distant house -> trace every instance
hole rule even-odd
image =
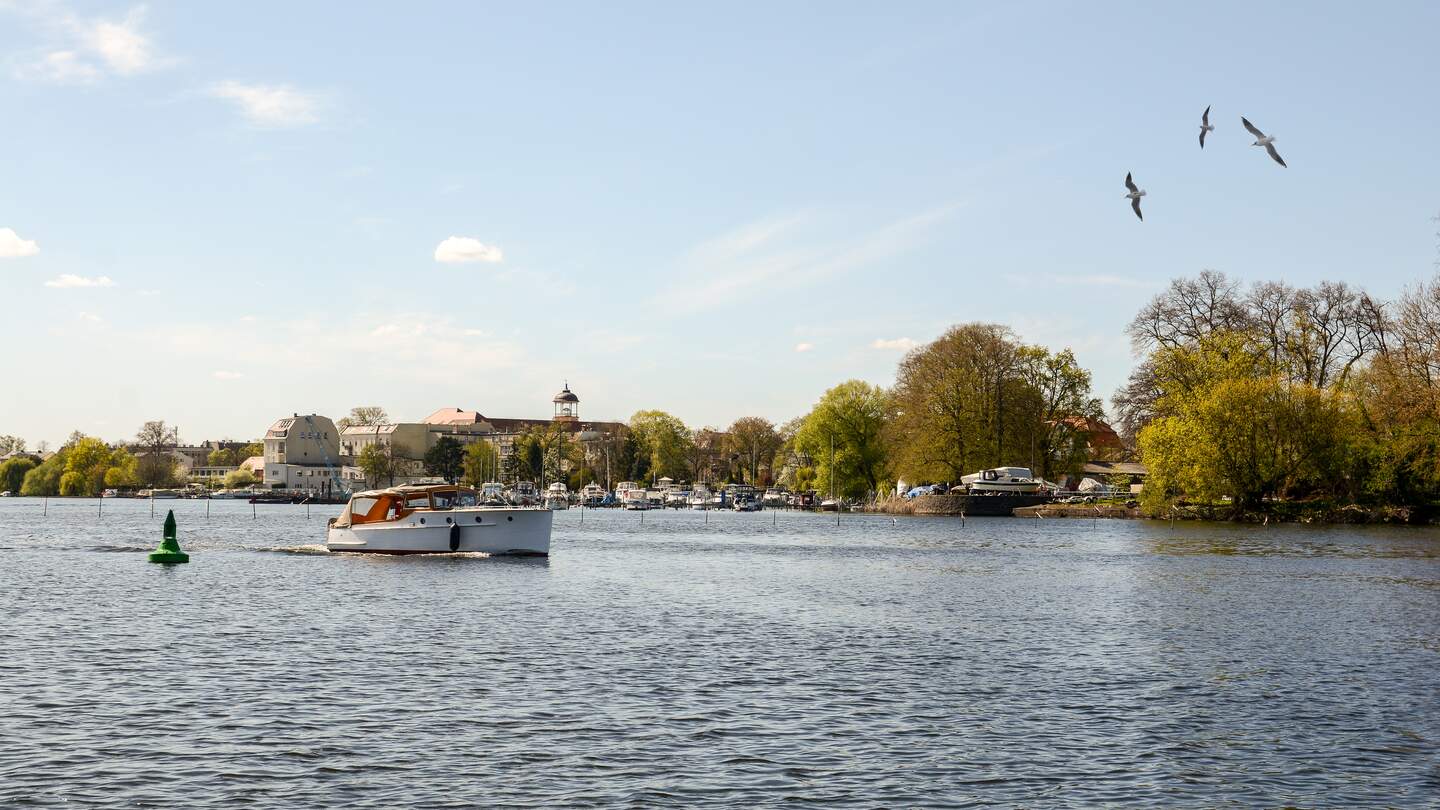
[[[340,453],[339,432],[329,418],[315,414],[294,416],[277,420],[265,434],[263,486],[271,489],[308,492],[323,495],[338,494],[349,487]]]

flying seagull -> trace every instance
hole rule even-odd
[[[1275,136],[1267,136],[1242,116],[1242,123],[1247,130],[1258,138],[1252,145],[1259,146],[1263,146],[1267,151],[1273,160],[1283,167],[1288,167],[1276,150],[1273,144],[1275,140]]]
[[[1126,197],[1131,200],[1131,206],[1138,218],[1143,222],[1143,216],[1140,206],[1140,198],[1147,194],[1144,190],[1137,188],[1132,178],[1131,173],[1127,172],[1125,180],[1125,184],[1129,192]]]
[[[1199,143],[1201,148],[1204,149],[1206,133],[1214,131],[1214,126],[1210,125],[1208,118],[1210,106],[1207,107],[1202,115],[1202,123],[1200,126]]]

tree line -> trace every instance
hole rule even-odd
[[[1221,273],[1207,271],[1196,277],[1177,279],[1137,314],[1127,330],[1140,361],[1112,401],[1122,429],[1133,438],[1150,473],[1141,501],[1155,513],[1185,501],[1223,504],[1236,514],[1258,509],[1272,499],[1324,499],[1336,502],[1425,506],[1440,497],[1440,278],[1409,287],[1397,300],[1385,302],[1342,282],[1322,282],[1308,289],[1274,281],[1245,286]]]
[[[113,445],[75,430],[53,455],[43,446],[34,454],[17,455],[0,464],[0,490],[27,496],[98,496],[106,489],[166,488],[183,484],[179,462],[173,453],[179,442],[176,430],[161,420],[144,422],[130,445]],[[249,457],[263,453],[263,446],[258,442],[241,446],[236,443],[210,452],[207,461],[211,466],[236,466]],[[249,471],[237,470],[226,476],[225,485],[236,488],[250,486],[259,482]],[[1,455],[11,453],[25,454],[25,441],[9,436],[0,437],[0,447],[7,448]]]

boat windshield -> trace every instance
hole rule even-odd
[[[466,489],[458,490],[440,490],[429,493],[431,508],[439,510],[477,506],[477,497],[473,491]],[[424,495],[413,496],[409,503],[412,508],[425,508]],[[415,506],[416,496],[420,498],[420,507]]]

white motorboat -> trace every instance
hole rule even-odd
[[[692,491],[688,499],[688,503],[691,508],[697,510],[707,510],[709,507],[709,501],[711,494],[709,490],[705,485],[701,484],[696,486]]]
[[[521,506],[530,506],[539,504],[541,500],[537,487],[532,481],[519,481],[514,485],[510,499],[513,504]]]
[[[566,510],[569,508],[569,492],[567,487],[563,482],[557,481],[549,485],[546,492],[544,503],[547,508],[553,511]]]
[[[1033,494],[1039,491],[1043,482],[1033,476],[1032,472],[1029,468],[1013,467],[997,467],[962,477],[961,481],[971,493],[988,494]]]
[[[330,551],[400,555],[434,553],[481,552],[493,555],[549,555],[553,513],[543,508],[479,506],[474,489],[447,485],[403,486],[354,494],[338,518],[330,520],[325,544]]]
[[[480,505],[488,505],[492,506],[508,504],[503,484],[496,482],[488,482],[483,484],[477,496]]]
[[[580,501],[582,505],[590,507],[597,507],[604,503],[606,494],[605,488],[597,483],[592,482],[583,487],[580,493]]]
[[[665,508],[683,509],[687,507],[691,493],[690,491],[678,488],[673,488],[665,492],[664,501]]]
[[[648,510],[652,507],[645,488],[637,486],[624,490],[620,495],[622,507],[627,510]]]
[[[763,505],[770,508],[778,508],[788,505],[789,497],[789,493],[782,488],[772,487],[765,491],[761,500]]]

